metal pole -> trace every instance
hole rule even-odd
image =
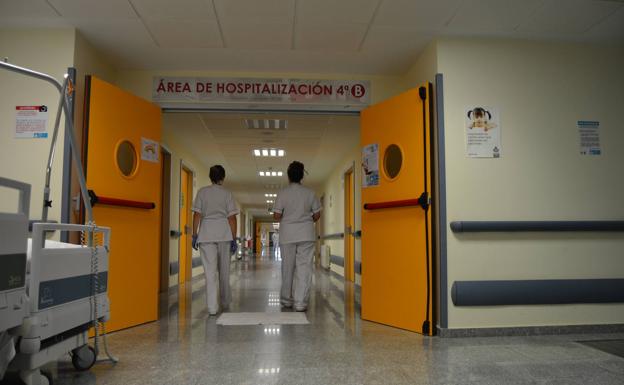
[[[60,93],[62,88],[62,84],[54,78],[49,75],[11,64],[7,62],[8,58],[5,58],[4,61],[0,61],[0,67],[8,70],[14,72],[26,75],[32,77],[40,79],[48,82],[55,86]]]
[[[67,77],[63,83],[59,100],[58,106],[50,147],[46,170],[46,175],[44,189],[44,193],[42,213],[41,221],[44,223],[47,222],[48,216],[48,208],[51,207],[52,202],[49,200],[50,196],[50,184],[52,167],[54,160],[61,115],[63,110],[63,106],[65,99],[63,95],[67,87]]]
[[[75,137],[73,117],[70,112],[69,101],[68,95],[64,91],[63,96],[64,100],[63,107],[66,119],[69,123],[70,130],[68,130],[71,152],[72,150],[72,159],[77,172],[77,176],[79,183],[84,206],[85,207],[86,221],[87,225],[93,221],[93,211],[89,195],[87,189],[84,171],[82,164],[80,160],[81,159],[76,144],[77,142]],[[69,78],[66,73],[66,78]]]

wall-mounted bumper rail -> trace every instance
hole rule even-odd
[[[344,239],[344,233],[335,233],[333,234],[327,234],[320,236],[319,237],[320,240],[325,240],[340,239]]]
[[[624,221],[454,221],[449,224],[451,229],[454,233],[473,232],[558,232],[581,231],[598,231],[609,232],[624,231]]]
[[[97,196],[93,190],[88,190],[91,201],[91,205],[94,206],[97,204],[101,204],[105,205],[123,207],[135,208],[144,209],[154,209],[156,206],[156,204],[152,202],[146,202],[129,200],[114,198],[107,197]]]
[[[454,281],[451,290],[451,298],[455,306],[488,306],[521,305],[571,304],[590,303],[624,303],[624,279],[553,279],[551,280],[511,280],[489,281]]]

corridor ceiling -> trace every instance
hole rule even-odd
[[[525,38],[537,40],[589,42],[624,44],[624,2],[620,0],[0,0],[0,28],[30,28],[75,27],[119,69],[198,70],[231,71],[347,73],[403,75],[430,40],[439,36],[479,36]]]
[[[266,193],[276,193],[279,187],[287,184],[286,170],[289,163],[294,160],[303,162],[308,173],[304,179],[304,183],[318,190],[346,156],[358,148],[359,138],[359,116],[329,115],[276,114],[207,113],[163,113],[163,137],[167,143],[174,143],[187,149],[193,157],[207,168],[215,164],[222,164],[226,169],[226,186],[232,190],[238,203],[245,208],[255,208],[266,215]],[[286,120],[287,128],[283,130],[267,129],[249,129],[245,123],[245,119],[268,119],[266,118]],[[287,150],[284,157],[253,157],[253,150],[257,148],[279,148]],[[261,177],[257,172],[270,169],[283,172],[283,177]]]

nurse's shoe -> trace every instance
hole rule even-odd
[[[280,300],[280,303],[282,307],[287,308],[291,308],[293,307],[293,303],[291,302],[286,301],[282,300]]]
[[[209,316],[216,316],[218,313],[218,311],[210,311],[209,309],[208,314],[209,312]]]
[[[305,312],[307,309],[307,307],[305,306],[295,306],[294,309],[296,312]]]

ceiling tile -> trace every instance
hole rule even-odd
[[[310,25],[302,25],[298,26],[296,33],[296,41],[295,48],[299,50],[334,51],[357,51],[362,40],[366,32],[367,24],[345,24],[323,25],[318,24]]]
[[[369,31],[362,47],[362,51],[367,52],[402,52],[404,55],[412,57],[414,53],[419,53],[431,40],[431,36],[420,31],[408,28],[377,26],[373,26]]]
[[[130,0],[141,17],[148,19],[168,19],[170,18],[188,20],[212,20],[216,19],[211,1],[203,0]]]
[[[523,22],[539,8],[542,6],[545,0],[466,0],[461,5],[452,20],[448,23],[448,27],[454,30],[460,30],[466,33],[493,31],[513,31]]]
[[[374,24],[379,26],[408,27],[422,29],[438,29],[444,27],[447,22],[452,18],[456,11],[462,0],[438,0],[434,1],[424,0],[384,0],[381,5],[375,19]]]
[[[58,17],[58,15],[52,7],[44,0],[2,0],[0,3],[0,20],[5,19],[9,19],[17,17],[22,18],[56,17]]]
[[[292,24],[273,24],[263,23],[255,21],[251,22],[234,21],[231,19],[222,22],[222,26],[227,47],[230,48],[239,48],[259,50],[271,50],[278,49],[287,50],[291,48],[292,42]]]
[[[601,22],[615,12],[623,4],[612,1],[577,0],[547,0],[543,7],[539,8],[530,18],[527,22],[522,24],[518,30],[521,31],[551,33],[561,34],[572,33],[580,34],[587,31],[593,26]]]
[[[624,45],[624,5],[617,10],[617,11],[601,22],[592,27],[587,33],[587,36],[610,41],[617,41]]]
[[[166,48],[170,47],[187,48],[218,48],[223,46],[221,36],[217,22],[208,20],[204,21],[178,20],[169,19],[167,20],[146,20],[146,24],[149,29],[158,43],[160,47]]]
[[[93,20],[113,19],[138,18],[129,2],[125,0],[48,0],[56,10],[60,12],[64,17],[72,19],[89,18]]]
[[[327,23],[331,24],[342,23],[370,23],[376,8],[381,0],[299,0],[297,4],[297,18],[298,22],[311,23]]]
[[[253,20],[270,23],[287,23],[292,21],[294,14],[295,0],[214,0],[218,15],[219,20],[233,19],[238,20]]]
[[[89,42],[104,51],[111,52],[118,51],[121,47],[131,50],[138,46],[155,47],[154,41],[139,19],[92,20],[90,18],[70,21],[84,36]]]

